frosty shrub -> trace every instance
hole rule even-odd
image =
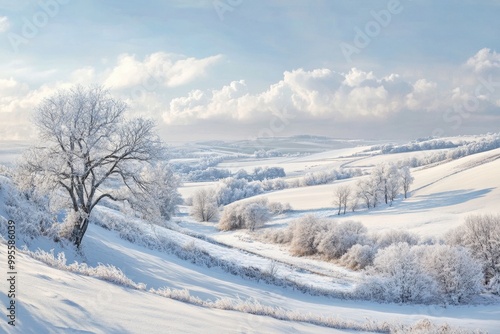
[[[371,266],[372,276],[368,276],[364,282],[358,286],[358,293],[365,298],[400,303],[427,303],[435,301],[437,295],[439,290],[437,285],[433,278],[420,267],[416,254],[407,243],[397,243],[378,251],[374,261],[373,268]]]
[[[28,242],[32,239],[42,235],[50,237],[57,238],[57,224],[55,224],[55,214],[49,208],[49,202],[48,198],[39,194],[28,187],[28,184],[23,185],[14,183],[9,177],[0,175],[0,198],[4,198],[5,210],[9,217],[16,222],[16,231],[19,237]],[[2,218],[0,221],[0,233],[5,236],[7,235],[7,220]]]
[[[267,206],[261,204],[261,203],[254,202],[244,206],[243,213],[243,219],[245,227],[252,231],[253,231],[257,228],[262,227],[270,218],[269,210]]]
[[[363,269],[373,264],[373,261],[376,253],[376,249],[370,245],[364,245],[356,244],[349,249],[341,258],[341,263],[345,266],[352,269],[357,270]]]
[[[448,235],[448,242],[457,243],[462,245],[469,249],[474,257],[482,262],[485,281],[489,283],[490,279],[496,275],[500,274],[500,214],[494,215],[471,215],[467,217],[464,224],[460,226],[458,231],[452,232]],[[452,237],[453,233],[456,235],[462,235],[462,238]]]
[[[288,184],[285,180],[281,178],[276,178],[278,179],[267,179],[262,181],[262,186],[264,191],[280,190],[288,188]]]
[[[391,245],[402,242],[411,245],[416,245],[419,243],[419,239],[418,235],[412,233],[407,231],[401,230],[390,230],[376,235],[375,240],[377,248],[385,248]]]
[[[481,287],[482,276],[481,265],[473,258],[468,250],[462,247],[454,247],[447,245],[433,245],[429,246],[420,246],[414,247],[419,255],[421,265],[428,274],[434,279],[438,286],[441,297],[448,303],[457,304],[465,302],[471,297],[480,293],[482,286]]]
[[[278,244],[289,244],[291,241],[293,236],[292,232],[294,232],[289,228],[281,228],[277,229],[267,229],[262,233],[261,238],[265,241]]]
[[[405,243],[397,243],[378,251],[375,257],[373,266],[369,268],[370,275],[364,283],[360,285],[359,290],[362,296],[387,301],[402,303],[418,303],[441,302],[449,304],[458,304],[466,302],[480,293],[482,288],[481,281],[482,276],[481,267],[472,257],[466,248],[446,245],[428,245],[412,246]]]
[[[327,226],[329,227],[325,234],[321,237],[321,241],[318,246],[318,251],[330,259],[337,259],[346,253],[353,246],[359,243],[362,243],[365,238],[367,230],[360,222],[348,221],[339,224]]]
[[[454,246],[464,246],[465,244],[465,238],[464,240],[465,234],[465,229],[463,225],[462,225],[450,230],[445,234],[444,238],[444,242],[449,245]]]
[[[257,181],[249,182],[245,179],[237,179],[233,177],[229,177],[220,181],[216,188],[216,196],[218,205],[226,205],[239,200],[257,195],[263,193],[261,182]]]
[[[317,253],[317,248],[321,240],[322,235],[330,228],[336,225],[335,221],[323,219],[313,215],[306,215],[292,222],[289,226],[292,237],[290,250],[292,254],[299,256],[311,255]]]
[[[218,229],[224,231],[247,228],[252,231],[259,227],[263,226],[270,219],[270,215],[266,200],[255,201],[235,204],[225,207],[218,225]]]
[[[268,205],[268,208],[270,212],[274,215],[278,215],[292,210],[292,209],[289,203],[274,202],[270,202]]]

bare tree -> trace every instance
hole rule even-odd
[[[334,203],[338,208],[338,215],[340,215],[343,208],[343,214],[346,214],[347,206],[349,201],[350,193],[351,195],[351,190],[350,186],[346,185],[342,185],[342,186],[337,187],[335,191],[334,192]]]
[[[208,189],[202,188],[195,192],[192,198],[192,207],[190,213],[192,217],[199,221],[206,222],[210,221],[214,219],[218,216],[218,209],[217,204],[216,193],[213,188]]]
[[[411,174],[411,172],[409,166],[405,165],[400,168],[401,182],[404,194],[404,198],[407,198],[410,187],[414,180],[414,178]]]
[[[389,201],[390,206],[392,206],[393,202],[400,192],[401,188],[401,175],[399,170],[396,165],[391,163],[387,169],[387,175],[386,179],[385,188],[387,192],[387,198]]]
[[[370,180],[366,179],[362,179],[357,182],[357,191],[358,197],[359,197],[365,202],[367,209],[371,208],[372,198],[372,186]]]
[[[102,199],[121,200],[111,189],[116,188],[117,183],[129,188],[136,187],[143,188],[139,175],[143,166],[162,157],[164,153],[164,148],[160,140],[154,133],[154,122],[140,118],[125,121],[124,114],[127,106],[121,101],[112,98],[107,90],[97,86],[86,88],[79,86],[69,90],[61,90],[51,97],[44,100],[35,111],[34,122],[45,145],[32,148],[27,154],[21,167],[35,175],[39,185],[44,185],[53,192],[62,191],[68,195],[70,208],[74,212],[71,216],[75,217],[71,239],[78,248],[88,228],[90,213]],[[114,181],[114,187],[107,186],[110,181]]]
[[[388,204],[389,197],[388,184],[388,166],[384,163],[377,165],[372,172],[371,176],[372,180],[373,189],[372,190],[373,196],[374,194],[373,207],[375,207],[378,203],[378,194],[382,194],[384,198],[385,203]]]

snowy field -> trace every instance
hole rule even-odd
[[[69,264],[75,260],[95,267],[102,263],[114,266],[133,282],[146,284],[144,289],[131,288],[80,273],[58,269],[34,259],[27,253],[18,253],[18,309],[16,331],[22,333],[199,333],[202,328],[202,333],[318,333],[371,332],[365,324],[390,324],[392,332],[399,325],[409,326],[425,318],[438,325],[446,323],[453,327],[500,334],[500,299],[491,295],[481,295],[468,305],[410,305],[341,298],[341,294],[353,292],[363,278],[362,273],[316,256],[297,257],[290,254],[287,246],[263,242],[258,233],[245,230],[224,232],[217,230],[215,222],[198,222],[189,216],[190,206],[184,203],[175,217],[161,227],[130,216],[111,207],[98,207],[96,213],[98,224],[91,224],[83,242],[81,254],[76,254],[71,248],[42,239],[28,240],[28,250],[55,248],[55,252],[65,252]],[[354,186],[368,175],[356,176],[324,184],[273,190],[235,202],[244,203],[265,197],[272,202],[290,203],[292,210],[273,217],[262,230],[274,230],[288,226],[291,221],[308,214],[336,219],[340,222],[352,220],[361,222],[371,234],[394,229],[413,232],[423,238],[442,238],[447,232],[463,223],[468,215],[476,213],[500,213],[500,148],[455,159],[447,159],[410,168],[414,179],[407,200],[400,194],[391,206],[383,205],[368,210],[361,207],[338,217],[333,194],[340,186]],[[241,169],[250,173],[257,167],[280,167],[286,172],[285,182],[303,179],[307,173],[321,173],[336,169],[357,169],[366,174],[379,164],[414,159],[422,161],[437,154],[450,152],[454,148],[384,154],[362,141],[331,141],[307,138],[271,141],[262,147],[247,148],[243,156],[237,156],[246,143],[207,143],[189,146],[189,151],[194,157],[176,159],[178,163],[194,164],[199,157],[214,153],[227,157],[214,166],[234,173]],[[261,305],[314,319],[333,318],[356,325],[357,331],[301,321],[280,320],[275,316],[257,315],[244,310],[234,311],[204,306],[160,296],[153,292],[164,287],[189,291],[189,295],[204,301],[230,300],[234,303],[257,302]],[[0,151],[0,163],[9,167],[27,145],[21,143],[3,142]],[[194,182],[186,180],[179,190],[185,201],[201,189],[217,188],[219,181]],[[257,279],[227,269],[223,263],[234,263],[236,268],[250,269],[273,276],[273,280]],[[258,149],[270,150],[272,145],[284,152],[283,156],[259,157],[252,155]],[[0,215],[7,220],[8,193],[0,188]],[[173,250],[177,248],[213,260],[208,265]],[[480,136],[445,138],[454,143],[481,141]],[[299,291],[297,287],[308,287],[325,295]],[[12,328],[2,321],[0,331],[12,333]],[[0,306],[5,310],[9,301],[3,293]],[[0,246],[0,258],[6,258],[6,244]]]

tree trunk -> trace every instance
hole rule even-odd
[[[86,231],[88,224],[89,223],[88,218],[81,217],[75,224],[73,230],[71,238],[71,241],[75,244],[77,248],[80,248],[81,243],[84,235]]]

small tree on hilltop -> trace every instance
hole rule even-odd
[[[102,199],[121,200],[112,189],[119,183],[128,188],[144,189],[149,188],[139,176],[144,165],[163,157],[164,148],[159,138],[154,134],[154,122],[141,118],[126,120],[124,116],[126,106],[124,102],[112,98],[107,90],[97,86],[86,88],[80,86],[67,90],[61,90],[41,103],[35,111],[34,121],[44,146],[33,147],[26,155],[20,167],[35,177],[38,186],[44,186],[53,193],[64,191],[67,195],[69,207],[74,214],[68,215],[74,217],[70,239],[78,248],[86,232],[92,211]]]

